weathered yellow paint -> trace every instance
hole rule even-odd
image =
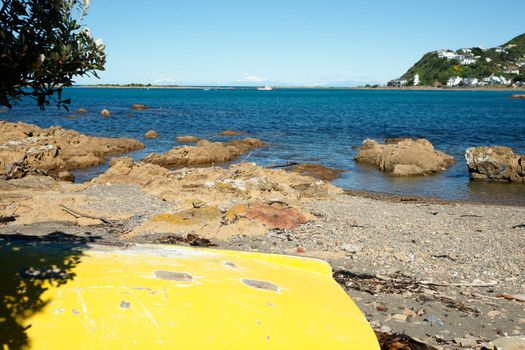
[[[59,286],[49,284],[40,298],[48,303],[37,312],[19,320],[26,329],[29,347],[33,349],[173,349],[316,349],[375,350],[379,349],[375,335],[358,308],[332,278],[330,266],[321,260],[267,254],[154,245],[134,245],[123,247],[91,245],[83,251],[73,268],[74,278]]]

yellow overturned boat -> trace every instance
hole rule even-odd
[[[323,261],[298,257],[244,252],[156,245],[126,245],[99,244],[68,235],[56,233],[45,237],[0,236],[0,341],[4,349],[274,349],[313,349],[378,350],[379,346],[371,328],[359,309],[333,279],[330,266]]]

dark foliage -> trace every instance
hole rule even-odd
[[[2,0],[0,11],[0,105],[10,107],[23,96],[30,96],[36,99],[37,104],[42,108],[49,105],[53,98],[59,106],[65,106],[70,102],[61,98],[62,88],[72,85],[74,77],[92,74],[97,77],[95,70],[103,70],[105,62],[104,45],[101,40],[94,40],[88,28],[82,26],[81,21],[87,13],[88,0]]]

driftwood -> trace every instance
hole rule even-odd
[[[102,217],[98,217],[92,216],[85,214],[79,212],[69,208],[61,204],[60,206],[62,209],[62,210],[76,218],[85,217],[87,218],[99,220],[106,224],[111,224],[111,221],[108,220]]]
[[[449,287],[453,286],[454,287],[489,287],[494,286],[498,284],[496,281],[492,281],[484,283],[479,282],[465,283],[444,283],[428,281],[418,281],[419,284],[433,286]]]
[[[300,164],[296,162],[287,162],[289,163],[275,165],[271,166],[266,166],[263,168],[267,169],[271,169],[284,168],[294,166]]]

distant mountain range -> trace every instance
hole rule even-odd
[[[500,46],[489,49],[478,47],[450,50],[446,49],[427,53],[402,76],[389,82],[389,86],[411,86],[415,85],[436,86],[472,86],[525,84],[525,33]]]

